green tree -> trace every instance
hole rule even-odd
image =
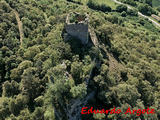
[[[51,107],[48,107],[44,114],[44,119],[47,120],[55,120],[55,116],[54,113],[55,115],[53,107],[49,106]]]
[[[22,94],[27,96],[27,97],[29,101],[33,101],[34,99],[40,95],[41,95],[42,91],[43,91],[45,86],[45,82],[42,80],[41,80],[37,77],[36,77],[35,73],[36,75],[36,68],[30,67],[31,68],[27,68],[26,71],[25,69],[22,75],[22,79],[20,85],[21,91],[22,89]]]
[[[127,6],[123,5],[119,5],[116,7],[116,11],[119,12],[123,12],[123,11],[127,12]]]
[[[30,111],[26,108],[22,110],[21,110],[19,115],[18,116],[16,120],[18,119],[19,120],[27,120],[31,119],[31,115]]]
[[[150,5],[152,8],[152,4],[153,0],[144,0],[146,4]]]
[[[127,15],[127,14],[124,10],[121,14],[122,17],[126,17]]]
[[[74,79],[77,84],[83,82],[81,81],[82,73],[82,62],[75,61],[77,62],[72,62],[71,67],[71,73]]]
[[[19,95],[15,98],[17,99],[11,99],[9,103],[9,110],[12,114],[17,115],[19,114],[21,110],[25,107],[27,100],[26,102],[26,97],[21,95]]]
[[[41,107],[36,107],[36,108],[32,114],[32,119],[37,120],[44,120],[44,109]]]
[[[77,86],[72,87],[70,91],[74,99],[75,98],[81,98],[85,97],[85,96],[87,93],[87,86],[86,85],[82,83],[83,84],[80,84]]]
[[[160,7],[157,7],[157,9],[160,13]]]
[[[7,81],[3,83],[3,91],[2,96],[7,97],[12,97],[10,96],[14,97],[13,96],[18,94],[19,92],[19,84],[15,81],[10,81],[12,82]]]
[[[10,99],[6,97],[1,97],[0,100],[0,119],[2,119],[2,120],[6,118],[8,118],[6,117],[10,115],[9,107],[9,103]]]
[[[100,114],[102,113],[96,113],[98,114],[93,114],[93,118],[97,120],[103,120],[105,118],[105,114],[104,113]]]
[[[110,91],[107,92],[105,96],[109,103],[113,103],[111,102],[114,101],[116,102],[113,104],[117,105],[125,103],[127,103],[131,105],[135,105],[135,104],[138,98],[139,99],[141,95],[142,94],[140,94],[135,86],[126,84],[127,83],[122,83],[124,84],[120,84],[116,86],[110,88]]]
[[[127,12],[128,15],[134,16],[138,16],[138,12],[136,10],[128,9]]]
[[[149,16],[152,14],[157,14],[155,10],[153,9],[151,9],[153,8],[146,4],[142,4],[138,6],[138,10],[142,13]]]
[[[24,52],[24,57],[28,60],[33,60],[33,58],[37,55],[35,54],[40,53],[40,48],[39,50],[38,46],[32,46],[34,47],[29,47],[25,53]]]

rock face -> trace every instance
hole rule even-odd
[[[70,15],[71,15],[70,13],[67,17],[66,22],[66,24],[65,28],[67,33],[74,37],[78,38],[84,46],[85,45],[88,43],[89,36],[88,27],[88,18],[86,14],[86,18],[82,21],[76,22],[71,23],[70,20]],[[77,14],[79,13],[75,13],[73,14]]]

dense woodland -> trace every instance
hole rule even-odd
[[[120,5],[111,6],[90,0],[85,4],[82,0],[78,1],[64,0],[0,0],[0,120],[68,120],[65,109],[71,100],[84,98],[88,93],[95,91],[94,99],[89,100],[85,106],[92,106],[96,109],[108,108],[109,109],[116,107],[124,111],[129,107],[133,109],[140,109],[149,107],[155,109],[156,113],[152,115],[144,114],[140,116],[132,115],[115,114],[109,115],[103,114],[91,115],[82,115],[81,120],[93,120],[97,119],[104,120],[159,120],[160,118],[160,28],[155,27],[151,22],[146,19],[142,18],[137,15],[137,11],[128,10],[126,6]],[[100,50],[94,46],[81,45],[76,38],[69,37],[70,39],[66,41],[64,38],[65,34],[65,20],[68,13],[72,12],[89,13],[89,23],[95,31],[98,38],[99,44],[103,46]],[[23,24],[23,31],[24,35],[22,41],[20,41],[20,34],[18,25],[14,10],[19,14],[20,19]],[[99,66],[94,68],[92,77],[87,88],[85,79],[89,77],[91,70],[95,64],[94,59],[99,60]],[[153,8],[151,3],[146,3],[157,12],[157,8]],[[110,57],[105,53],[106,49],[112,57]]]
[[[158,0],[118,0],[124,3],[128,4],[135,7],[141,12],[146,15],[150,16],[152,14],[158,14],[158,12],[160,8],[160,1]]]

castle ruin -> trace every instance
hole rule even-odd
[[[89,37],[88,22],[88,16],[87,14],[83,15],[81,15],[78,13],[74,13],[76,12],[72,13],[68,14],[68,15],[66,19],[66,24],[65,28],[67,33],[70,35],[79,39],[83,45],[86,45],[88,42]]]

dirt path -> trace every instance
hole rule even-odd
[[[24,35],[23,30],[23,25],[20,19],[18,12],[16,10],[12,9],[12,10],[14,13],[16,17],[16,19],[18,26],[20,37],[20,46],[22,47]]]
[[[10,9],[12,10],[15,15],[18,27],[20,36],[20,47],[22,47],[23,43],[24,34],[23,29],[23,25],[21,19],[20,21],[19,13],[15,10],[12,8],[11,7],[8,3],[7,3]]]
[[[117,73],[117,79],[120,80],[121,78],[120,74],[120,70],[124,69],[123,65],[116,60],[112,53],[108,52],[108,51],[103,43],[101,46],[98,41],[98,39],[95,32],[94,31],[90,25],[89,27],[89,33],[92,41],[95,47],[100,48],[102,48],[105,52],[109,59],[109,72],[112,73]]]
[[[124,66],[119,62],[117,60],[113,55],[112,53],[108,52],[107,48],[106,50],[104,43],[103,45],[100,45],[100,46],[105,52],[108,57],[109,61],[109,73],[111,74],[116,73],[116,76],[115,76],[118,81],[119,81],[123,78],[121,78],[121,74],[120,71],[124,69]]]

